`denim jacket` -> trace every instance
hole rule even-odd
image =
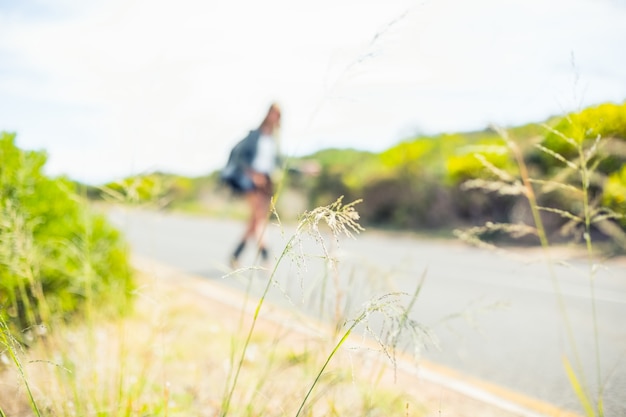
[[[255,188],[250,178],[248,178],[247,171],[252,165],[257,153],[257,146],[261,133],[260,128],[249,132],[247,136],[235,145],[231,151],[225,168],[221,171],[220,176],[221,180],[229,185],[236,191],[245,191]],[[277,165],[279,161],[277,154]]]

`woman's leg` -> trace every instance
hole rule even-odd
[[[250,212],[249,220],[242,240],[237,247],[231,258],[231,266],[236,266],[237,260],[244,248],[247,241],[253,238],[255,239],[260,254],[263,260],[267,260],[268,254],[265,242],[265,234],[270,214],[271,196],[271,184],[268,177],[263,176],[263,180],[267,180],[267,183],[261,184],[262,186],[246,193],[245,198],[248,204]]]
[[[259,252],[264,260],[266,260],[268,255],[265,242],[265,235],[269,218],[270,202],[270,197],[265,191],[257,190],[256,195],[254,213],[254,234]]]
[[[252,238],[256,237],[256,231],[257,227],[256,222],[257,203],[256,190],[251,190],[253,191],[246,192],[244,196],[248,206],[250,215],[243,236],[240,241],[231,257],[230,263],[232,267],[237,267],[237,260],[243,251],[248,240]]]

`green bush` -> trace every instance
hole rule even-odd
[[[175,176],[156,172],[157,173],[142,174],[106,184],[102,189],[105,196],[112,197],[113,201],[121,203],[140,204],[149,204],[167,206],[173,199],[181,197],[191,187],[190,180]]]
[[[315,160],[321,167],[320,174],[306,183],[291,180],[291,185],[300,186],[306,185],[308,197],[308,206],[313,207],[324,206],[330,204],[342,195],[348,200],[360,198],[362,187],[372,179],[380,175],[381,168],[378,155],[368,152],[349,149],[326,149],[311,155],[305,159]]]
[[[95,214],[75,192],[75,185],[67,179],[51,179],[42,172],[47,159],[44,152],[20,150],[14,143],[15,135],[2,132],[0,136],[0,253],[0,315],[14,331],[20,332],[40,324],[50,325],[57,320],[65,321],[88,308],[96,308],[117,314],[128,308],[133,286],[127,246],[118,232],[110,226],[102,215]]]
[[[365,186],[362,193],[364,203],[360,210],[362,224],[399,229],[430,229],[447,226],[455,220],[454,213],[449,194],[438,181],[426,175],[422,175],[416,180],[406,176],[379,180]]]
[[[445,135],[426,137],[420,136],[407,141],[404,141],[380,154],[380,158],[384,166],[403,176],[419,176],[427,172],[434,177],[442,177],[445,173],[445,166],[444,162],[447,154],[460,145],[466,143],[466,139],[461,135]]]
[[[598,136],[605,139],[622,143],[626,142],[626,103],[619,104],[606,103],[595,107],[591,107],[577,113],[573,113],[561,119],[554,125],[553,130],[546,135],[542,145],[569,160],[577,156],[577,151],[575,145],[562,138],[565,137],[579,144],[594,141]],[[613,152],[609,149],[598,154],[603,158],[598,167],[599,172],[607,174],[619,169],[626,160],[626,155]],[[545,171],[549,173],[564,167],[559,161],[544,152],[540,157]]]
[[[486,139],[474,145],[461,147],[458,151],[448,156],[446,161],[447,177],[447,182],[451,184],[458,184],[469,179],[477,178],[490,179],[494,179],[493,173],[485,167],[485,162],[498,169],[509,172],[515,172],[515,168],[508,152],[501,140]]]
[[[608,177],[604,190],[603,199],[603,204],[614,212],[623,216],[620,220],[622,226],[626,227],[626,165],[623,165],[620,171],[615,172]]]

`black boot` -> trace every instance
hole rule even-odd
[[[233,269],[237,269],[238,267],[238,259],[244,249],[246,244],[245,240],[241,242],[240,242],[236,248],[230,259],[230,265]]]

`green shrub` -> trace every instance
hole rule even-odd
[[[365,185],[362,192],[363,202],[360,212],[363,224],[398,229],[430,229],[445,227],[456,220],[454,209],[449,193],[439,182],[428,175],[421,175],[415,179],[406,176],[402,177],[384,179]]]
[[[502,141],[495,141],[490,139],[486,139],[478,142],[477,144],[460,148],[457,152],[448,156],[446,161],[447,179],[448,183],[453,184],[458,184],[466,180],[474,178],[494,179],[495,177],[492,172],[485,167],[485,163],[489,164],[496,168],[509,172],[515,171],[510,157]]]
[[[14,144],[15,134],[0,133],[0,254],[0,314],[14,331],[23,331],[39,324],[51,325],[55,320],[67,320],[88,308],[97,308],[119,313],[128,307],[133,286],[133,282],[128,257],[128,248],[117,231],[109,225],[102,215],[95,214],[75,192],[75,185],[67,179],[49,179],[43,172],[47,154],[42,152],[21,150]]]
[[[569,160],[577,156],[577,147],[561,138],[565,137],[573,139],[578,144],[595,141],[598,136],[602,138],[622,142],[626,142],[626,103],[619,105],[610,103],[606,103],[595,107],[591,107],[577,113],[573,113],[559,120],[545,137],[543,146]],[[626,155],[604,150],[606,151],[597,153],[603,159],[598,168],[598,172],[608,174],[620,168],[626,160]],[[545,171],[550,173],[563,167],[561,163],[543,152],[540,157]]]
[[[114,201],[135,204],[156,204],[162,206],[168,205],[172,200],[180,195],[190,188],[190,184],[178,180],[178,178],[172,175],[157,173],[150,173],[126,178],[122,180],[106,184],[102,189],[106,196],[112,197]]]
[[[404,141],[380,154],[382,164],[393,171],[405,176],[410,175],[415,176],[419,176],[427,172],[433,177],[442,178],[445,174],[445,158],[457,148],[467,143],[467,139],[463,135],[455,134],[446,134],[431,137],[427,136],[417,137],[407,141]]]
[[[626,227],[626,164],[622,166],[621,170],[615,172],[608,177],[604,190],[603,199],[603,205],[623,216],[620,220],[621,225]]]
[[[321,167],[320,174],[306,183],[291,180],[291,185],[306,186],[308,197],[308,206],[313,207],[328,205],[342,195],[347,199],[356,199],[361,193],[362,187],[373,178],[380,176],[381,167],[378,155],[368,152],[349,149],[326,149],[311,155],[305,159],[315,160]]]

